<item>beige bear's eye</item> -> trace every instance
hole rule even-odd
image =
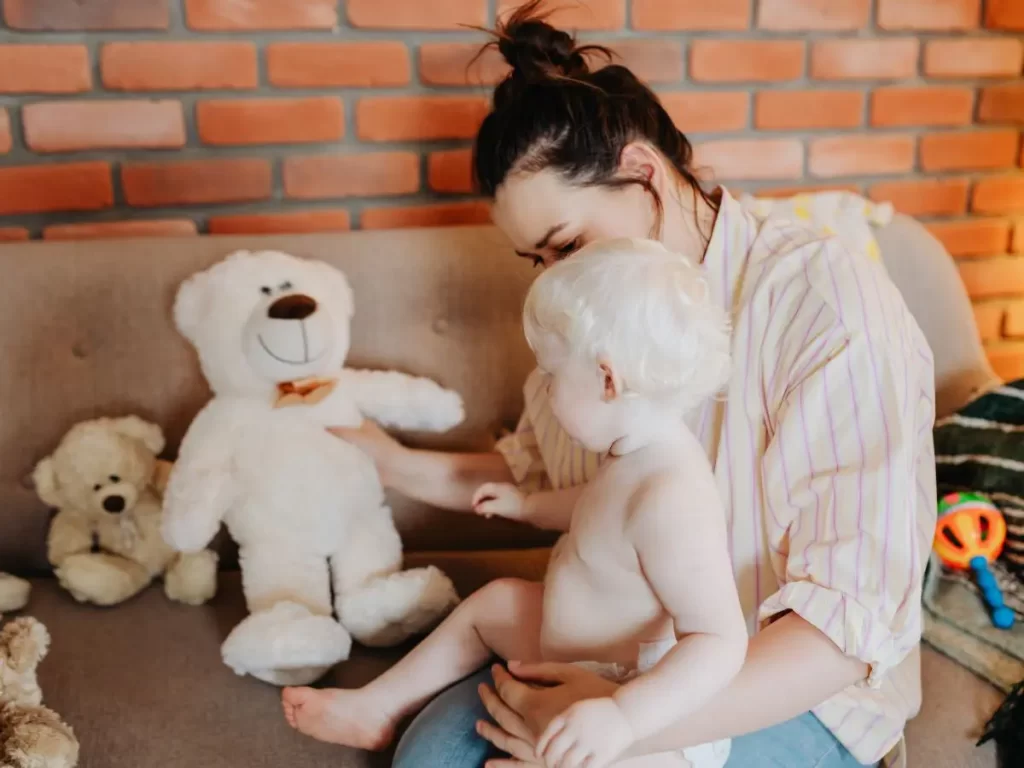
[[[288,291],[292,289],[293,285],[291,281],[285,281],[279,286],[280,290],[284,291]]]
[[[94,491],[99,491],[102,489],[102,485],[101,484],[97,484],[95,485],[94,486]]]
[[[268,286],[262,286],[260,289],[261,293],[265,295],[270,296],[272,293],[272,289]]]
[[[112,483],[119,483],[121,478],[117,475],[111,475],[109,478]]]

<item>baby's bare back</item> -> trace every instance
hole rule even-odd
[[[633,668],[637,660],[639,644],[675,637],[675,627],[644,575],[629,536],[644,522],[636,516],[638,500],[652,481],[667,478],[684,479],[684,484],[697,492],[704,487],[714,496],[714,478],[703,451],[695,439],[689,438],[661,449],[649,449],[607,461],[577,502],[569,530],[554,548],[545,583],[541,649],[548,660],[614,662]]]

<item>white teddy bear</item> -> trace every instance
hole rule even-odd
[[[359,426],[365,416],[397,429],[444,431],[463,420],[462,398],[429,380],[392,372],[357,371],[342,368],[349,349],[353,296],[344,274],[327,264],[270,251],[252,253],[243,250],[188,280],[179,289],[173,313],[178,329],[195,347],[214,398],[192,422],[165,491],[164,539],[183,552],[204,548],[224,522],[239,547],[244,592],[250,615],[233,629],[221,648],[224,662],[235,671],[278,685],[309,684],[350,653],[351,637],[367,645],[391,645],[430,628],[458,602],[452,582],[435,567],[402,571],[402,547],[373,462],[360,449],[327,433],[327,426]]]

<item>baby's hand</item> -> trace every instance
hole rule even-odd
[[[624,753],[635,741],[632,729],[614,699],[606,697],[578,702],[552,721],[538,743],[537,750],[547,768],[604,768],[610,765]]]
[[[495,515],[515,520],[521,519],[527,496],[514,485],[506,483],[488,483],[479,487],[473,497],[472,505],[475,512],[485,517],[491,517]]]

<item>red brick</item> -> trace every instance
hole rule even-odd
[[[33,103],[23,107],[22,114],[26,145],[36,152],[63,152],[106,149],[138,149],[179,148],[185,146],[186,138],[184,118],[181,103],[175,100],[143,101],[73,101]]]
[[[1016,253],[1024,253],[1024,220],[1022,220],[1017,222],[1014,230],[1013,239],[1011,246],[1011,252]]]
[[[988,0],[986,7],[985,22],[987,27],[1006,30],[1024,31],[1024,5],[1018,0]]]
[[[965,30],[975,28],[979,25],[981,0],[879,0],[877,15],[877,23],[883,30]]]
[[[195,223],[187,219],[165,219],[163,220],[140,220],[54,225],[46,227],[43,232],[43,238],[47,240],[70,240],[169,237],[194,236],[198,233]]]
[[[465,149],[431,152],[428,161],[428,184],[433,191],[453,193],[466,193],[474,190],[472,160],[472,150]]]
[[[953,39],[928,41],[925,46],[924,71],[928,77],[965,78],[1015,76],[1019,75],[1024,64],[1024,42],[1010,37],[992,38],[978,39]]]
[[[725,140],[705,142],[696,146],[694,164],[701,172],[710,171],[714,180],[758,180],[800,178],[803,168],[803,149],[800,141],[781,139],[756,139],[752,140]]]
[[[0,45],[0,93],[76,93],[89,90],[92,83],[88,50],[82,45],[18,45]]]
[[[953,257],[972,257],[1006,253],[1010,236],[1009,222],[992,219],[974,219],[962,221],[932,223],[927,225],[932,234],[939,239]]]
[[[184,0],[187,24],[191,29],[203,31],[316,29],[331,30],[337,25],[336,0]]]
[[[339,209],[326,210],[298,211],[210,217],[208,227],[211,234],[218,235],[259,234],[297,234],[313,232],[335,232],[348,231],[351,227],[350,216],[347,211]]]
[[[222,100],[200,102],[196,108],[197,125],[200,138],[206,144],[223,146],[236,145],[304,143],[336,141],[344,134],[344,114],[341,100],[334,97],[311,97],[302,99]]]
[[[3,5],[5,19],[8,26],[14,29],[36,31],[156,30],[168,28],[169,23],[168,0],[131,0],[127,3],[114,0],[7,0]]]
[[[920,143],[920,159],[922,168],[927,171],[964,170],[976,170],[1012,167],[1016,163],[1018,144],[1018,135],[1016,130],[986,131],[936,133],[923,136]]]
[[[968,88],[946,87],[890,87],[875,90],[871,96],[871,125],[877,127],[925,126],[953,126],[970,124],[973,119],[974,91]]]
[[[708,82],[764,82],[794,80],[800,77],[803,71],[804,43],[795,41],[757,41],[697,40],[692,44],[690,77],[694,80]]]
[[[257,48],[250,42],[117,42],[104,45],[100,55],[102,81],[107,89],[129,91],[183,91],[213,89],[251,89],[257,86]]]
[[[8,113],[5,109],[0,108],[0,154],[4,154],[10,151],[12,147],[12,138],[10,125],[10,121]]]
[[[362,229],[382,229],[415,228],[483,224],[490,223],[490,209],[486,203],[477,201],[448,203],[407,207],[374,208],[363,211],[360,218]]]
[[[8,167],[0,167],[0,215],[68,211],[86,211],[107,208],[113,204],[113,189],[110,166],[104,162],[83,162],[70,164]]]
[[[1006,336],[1015,337],[1024,336],[1024,302],[1016,301],[1006,307],[1006,311],[1005,326],[1003,330]]]
[[[982,179],[976,182],[972,197],[972,210],[977,213],[990,214],[1024,213],[1024,174],[1015,176],[991,177]]]
[[[30,234],[27,229],[20,227],[0,227],[0,242],[16,242],[29,240]]]
[[[877,183],[870,188],[869,195],[872,200],[892,202],[897,211],[912,216],[941,216],[962,214],[966,209],[969,184],[968,180],[963,178],[939,179],[897,181]]]
[[[734,91],[715,91],[703,92],[686,90],[678,92],[664,92],[658,94],[659,99],[679,130],[685,133],[715,133],[740,130],[746,127],[748,121],[749,97],[746,92]]]
[[[986,347],[987,357],[995,373],[1004,381],[1014,381],[1024,376],[1024,344],[1003,342]]]
[[[979,109],[979,120],[986,122],[1017,122],[1024,123],[1024,84],[1007,84],[1009,85],[987,86],[981,90]]]
[[[629,68],[638,78],[649,84],[671,83],[682,80],[684,67],[682,44],[672,40],[624,40],[606,44],[615,54],[611,63],[621,64]],[[603,58],[594,62],[594,66],[602,66],[608,62]]]
[[[760,188],[754,193],[757,197],[778,198],[787,198],[802,194],[806,195],[824,192],[843,191],[858,194],[862,193],[861,186],[854,184],[818,184],[804,185],[795,185],[773,186]]]
[[[886,39],[852,39],[820,41],[813,44],[811,54],[811,76],[816,79],[861,80],[904,79],[916,75],[919,52],[919,41],[914,38],[890,38]]]
[[[959,264],[960,274],[971,298],[980,299],[1024,293],[1024,259],[1012,257],[1000,257],[1002,258],[981,259],[964,261]]]
[[[126,201],[131,205],[141,207],[212,204],[266,199],[270,197],[272,177],[270,163],[262,159],[236,158],[232,159],[200,160],[160,163],[130,163],[122,166],[122,183]]]
[[[626,10],[626,0],[578,0],[574,2],[562,3],[549,3],[548,7],[551,11],[549,19],[552,24],[560,28],[575,30],[616,30],[625,26]],[[524,0],[500,0],[497,11],[503,17],[524,3]]]
[[[284,186],[286,195],[293,198],[306,199],[348,197],[369,197],[410,194],[420,190],[420,160],[418,154],[410,152],[388,152],[302,156],[286,158],[284,165]]]
[[[267,70],[270,84],[279,87],[380,87],[404,85],[410,82],[411,72],[408,48],[401,42],[374,42],[352,43],[322,42],[283,42],[270,44],[267,48]]]
[[[900,173],[912,170],[914,159],[914,137],[905,135],[863,135],[833,137],[814,140],[809,148],[809,170],[812,175],[822,177],[851,176]]]
[[[1001,302],[988,302],[981,304],[974,304],[973,312],[979,336],[984,341],[990,341],[1000,338],[1003,332],[1004,318],[1007,314],[1006,305]]]
[[[422,0],[347,0],[346,4],[349,22],[357,27],[400,29],[458,29],[465,25],[485,26],[487,22],[487,0],[433,0],[429,3]]]
[[[407,96],[366,98],[359,101],[356,114],[357,132],[360,139],[374,141],[404,141],[472,138],[490,108],[486,99],[468,96],[433,96],[427,97]]]
[[[764,130],[788,130],[855,127],[862,124],[864,95],[857,91],[839,91],[813,90],[809,91],[769,91],[757,93],[755,100],[755,127]]]
[[[419,55],[419,71],[421,80],[428,85],[494,85],[506,76],[510,69],[496,48],[490,47],[482,50],[480,43],[426,43],[420,46]]]
[[[751,20],[749,0],[719,0],[715,3],[704,0],[632,0],[632,24],[635,29],[646,30],[734,31],[749,29]]]
[[[857,30],[866,26],[869,20],[872,0],[761,0],[758,4],[758,13],[757,26],[762,29],[772,30],[799,31],[828,30],[832,31],[847,30]]]

